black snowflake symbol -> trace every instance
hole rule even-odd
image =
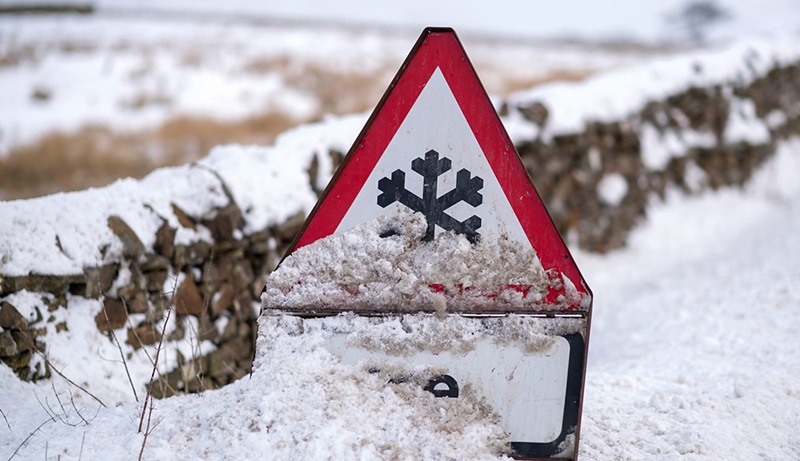
[[[436,224],[446,230],[451,230],[464,235],[473,243],[479,241],[480,235],[477,231],[481,226],[481,218],[474,215],[463,221],[458,221],[444,211],[461,201],[476,207],[482,204],[483,198],[480,192],[483,186],[483,179],[477,176],[473,177],[468,170],[462,169],[457,172],[455,188],[441,196],[437,196],[438,177],[451,169],[451,160],[445,157],[440,160],[439,153],[430,149],[423,158],[417,158],[412,161],[412,170],[423,177],[423,194],[421,198],[405,188],[405,172],[399,169],[392,172],[391,179],[385,177],[379,180],[378,187],[382,192],[377,198],[377,204],[384,208],[397,201],[411,209],[422,213],[426,218],[428,226],[424,240],[429,241],[433,239]]]

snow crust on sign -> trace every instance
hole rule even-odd
[[[408,314],[386,317],[367,317],[348,312],[336,316],[314,319],[319,324],[315,326],[307,322],[295,321],[288,315],[279,322],[296,334],[346,334],[348,345],[368,350],[382,351],[395,356],[412,355],[422,351],[438,354],[448,351],[459,356],[471,351],[485,338],[489,338],[497,345],[518,345],[531,353],[548,349],[558,336],[574,333],[585,333],[586,321],[578,318],[553,320],[536,317],[509,315],[502,317],[489,317],[481,318],[456,315],[437,316],[433,314]],[[270,311],[266,315],[283,316],[280,312]]]
[[[310,309],[457,312],[467,310],[511,310],[531,311],[561,308],[579,303],[582,297],[572,285],[566,284],[565,293],[555,303],[545,304],[549,288],[561,288],[561,277],[548,277],[534,251],[505,239],[471,244],[466,237],[452,232],[443,232],[428,243],[423,241],[428,224],[422,214],[400,209],[344,232],[332,235],[294,251],[268,278],[261,305],[267,309]]]

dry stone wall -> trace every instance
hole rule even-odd
[[[663,197],[668,188],[675,187],[687,193],[730,186],[743,186],[759,165],[775,152],[776,142],[800,134],[800,63],[775,67],[765,75],[748,84],[727,83],[706,87],[692,87],[658,101],[651,101],[638,111],[621,120],[586,123],[584,131],[522,142],[515,146],[561,234],[569,235],[580,247],[593,252],[603,252],[622,247],[630,230],[645,217],[648,203],[655,197]],[[504,107],[504,112],[517,111],[532,124],[546,126],[549,108],[536,101]],[[651,142],[662,143],[657,148],[668,149],[671,140],[677,141],[662,164],[648,166],[647,151]],[[598,191],[604,180],[619,179],[622,193],[611,202]],[[738,137],[731,126],[741,121],[762,128],[763,132]]]
[[[22,380],[48,379],[53,371],[47,361],[31,366],[33,353],[46,351],[46,324],[53,321],[52,311],[69,308],[68,295],[102,300],[102,309],[94,318],[98,330],[106,334],[124,329],[126,337],[117,339],[136,349],[158,343],[163,333],[158,325],[171,306],[173,319],[178,328],[169,332],[166,342],[182,339],[192,333],[198,341],[210,341],[217,349],[204,356],[183,358],[177,369],[160,377],[151,391],[159,398],[179,392],[193,392],[222,386],[249,373],[253,357],[257,309],[265,277],[273,268],[303,222],[304,216],[297,215],[283,223],[242,237],[243,221],[241,211],[232,199],[228,204],[203,217],[191,216],[173,204],[173,209],[183,227],[205,227],[212,233],[214,244],[201,241],[187,245],[175,244],[176,230],[166,222],[158,229],[153,250],[148,251],[137,234],[118,215],[108,218],[108,226],[123,244],[122,260],[114,263],[85,269],[84,273],[64,276],[36,275],[3,278],[0,287],[0,298],[22,290],[39,294],[47,307],[47,312],[37,312],[35,320],[28,321],[11,302],[0,302],[0,357]],[[180,319],[187,316],[197,318],[198,331],[184,331]],[[144,320],[134,323],[130,321],[132,314],[144,314]],[[68,328],[63,321],[55,330]],[[223,317],[225,321],[222,330],[217,326]],[[173,284],[173,290],[165,291],[164,287]]]
[[[257,309],[264,281],[303,224],[304,216],[300,213],[282,223],[245,234],[242,211],[229,192],[228,203],[200,216],[193,216],[174,203],[172,211],[183,229],[208,229],[213,243],[176,244],[176,228],[164,220],[150,249],[120,216],[110,216],[107,224],[125,248],[118,260],[71,275],[38,274],[1,278],[0,299],[23,289],[41,295],[46,308],[32,319],[23,317],[11,302],[0,302],[0,359],[23,379],[37,380],[51,376],[48,363],[31,365],[32,355],[46,348],[45,324],[56,321],[51,312],[69,308],[69,294],[102,300],[103,310],[94,319],[98,330],[106,334],[124,329],[126,337],[118,339],[134,348],[157,343],[162,337],[158,325],[172,306],[175,318],[196,318],[199,331],[189,332],[179,328],[169,332],[167,342],[192,334],[215,345],[215,350],[204,356],[182,357],[177,368],[163,375],[152,392],[161,397],[178,392],[195,392],[224,385],[249,373],[253,357]],[[588,251],[604,252],[624,245],[628,233],[644,218],[649,203],[673,187],[689,193],[744,184],[758,166],[774,153],[777,141],[800,134],[800,64],[776,65],[760,78],[741,84],[733,82],[703,87],[695,86],[646,104],[634,113],[613,121],[588,121],[582,131],[521,141],[516,147],[559,231]],[[546,128],[551,108],[533,100],[505,104],[502,115],[517,113],[534,125]],[[307,167],[310,188],[319,194],[326,179],[319,165],[341,162],[341,149],[331,148],[329,152],[318,152]],[[730,137],[730,127],[741,120],[765,130],[760,136]],[[653,138],[665,145],[672,135],[683,140],[668,155],[654,158],[652,148]],[[613,194],[602,193],[610,183]],[[163,289],[171,283],[175,290]]]

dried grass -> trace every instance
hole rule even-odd
[[[306,120],[297,120],[283,113],[271,112],[235,121],[222,121],[201,117],[181,117],[170,120],[158,128],[131,133],[119,133],[105,126],[88,126],[74,133],[51,133],[34,143],[16,148],[0,158],[0,200],[24,199],[65,191],[72,191],[106,185],[119,178],[128,177],[140,178],[156,168],[187,163],[205,156],[212,147],[224,143],[271,144],[277,135]],[[360,112],[371,109],[380,98],[394,75],[395,69],[380,68],[358,73],[343,71],[306,63],[297,63],[287,58],[263,58],[250,61],[241,71],[258,74],[278,72],[294,87],[315,95],[320,103],[318,115]],[[491,69],[477,70],[485,77],[489,93],[502,96],[514,91],[557,80],[577,81],[586,78],[591,71],[558,70],[544,77],[526,78],[507,75],[493,75]],[[169,95],[141,93],[128,101],[132,108],[171,103]],[[32,58],[15,56],[10,61]],[[142,72],[150,72],[146,64]]]
[[[140,178],[158,167],[183,164],[204,157],[213,146],[228,143],[248,143],[270,144],[278,134],[300,122],[281,114],[271,113],[232,122],[227,122],[197,117],[181,117],[169,121],[157,129],[130,133],[116,133],[107,127],[97,126],[86,127],[75,133],[53,133],[32,144],[13,149],[6,156],[0,157],[0,199],[9,200],[35,197],[63,191],[72,191],[106,185],[119,178],[128,177]]]

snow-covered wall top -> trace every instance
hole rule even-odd
[[[346,150],[348,139],[355,138],[363,117],[346,117],[337,120],[299,128],[282,136],[273,147],[226,146],[217,148],[197,164],[157,170],[140,181],[125,179],[106,187],[27,200],[0,202],[0,276],[22,276],[30,274],[64,275],[81,273],[86,267],[96,267],[123,259],[123,244],[107,225],[110,216],[118,216],[131,228],[149,251],[153,249],[156,232],[164,222],[176,229],[175,244],[187,244],[199,241],[212,242],[212,235],[203,225],[193,228],[182,225],[177,213],[183,212],[198,221],[211,217],[215,210],[227,204],[230,196],[241,209],[244,221],[243,233],[249,234],[279,223],[300,212],[308,212],[317,200],[306,172],[315,153],[320,153],[320,176],[331,176],[332,164],[327,152],[331,149]]]

